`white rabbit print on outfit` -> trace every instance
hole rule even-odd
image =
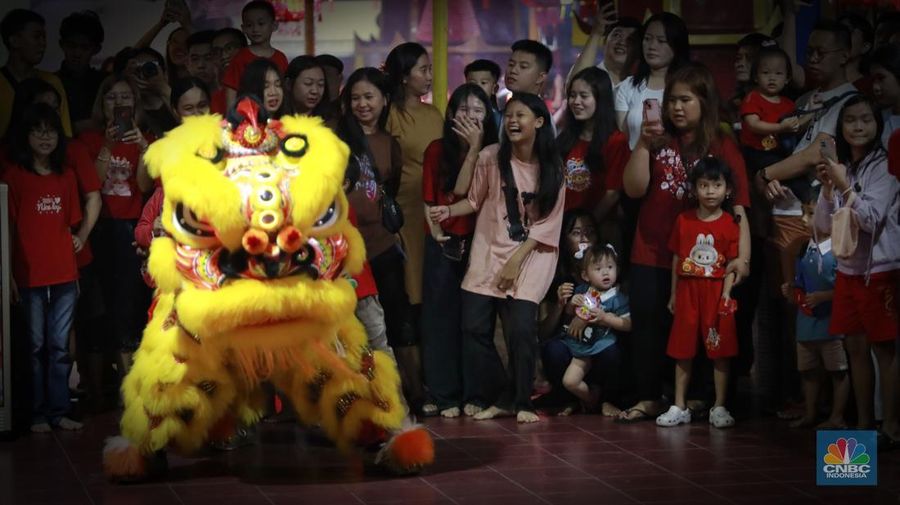
[[[685,272],[692,271],[697,275],[701,272],[703,277],[711,277],[717,269],[721,268],[724,259],[718,252],[715,247],[715,240],[713,234],[701,234],[697,235],[695,244],[692,248],[689,256],[685,258],[682,267]]]

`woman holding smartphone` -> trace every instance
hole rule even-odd
[[[622,412],[618,422],[633,422],[652,419],[666,410],[660,401],[663,364],[672,319],[667,308],[672,284],[672,253],[669,248],[669,241],[678,213],[697,204],[687,183],[692,168],[703,158],[713,156],[723,161],[731,168],[734,179],[734,192],[727,196],[733,203],[740,227],[739,257],[727,264],[727,273],[736,272],[739,283],[749,273],[750,241],[749,228],[744,210],[749,204],[748,186],[743,158],[735,142],[719,131],[719,96],[710,70],[699,64],[688,64],[673,73],[665,89],[662,121],[653,121],[655,112],[649,108],[641,134],[625,169],[623,184],[626,195],[642,202],[637,221],[637,227],[631,254],[631,284],[642,288],[632,292],[632,355],[638,401],[633,407]],[[691,401],[689,407],[699,407]]]
[[[668,12],[663,12],[654,15],[645,22],[641,31],[641,46],[640,59],[636,73],[622,81],[617,90],[615,101],[616,118],[619,129],[628,135],[630,149],[634,149],[640,137],[645,103],[657,103],[652,107],[656,108],[663,97],[663,93],[666,83],[666,76],[688,62],[690,57],[689,34],[684,21],[676,15]]]
[[[150,141],[139,126],[142,121],[139,90],[131,80],[123,75],[111,75],[101,84],[94,107],[93,119],[94,127],[83,132],[78,138],[87,147],[101,182],[102,212],[92,234],[94,249],[110,331],[107,337],[110,347],[119,348],[121,355],[120,371],[125,374],[130,366],[132,353],[138,348],[143,328],[147,297],[146,289],[140,274],[140,260],[133,246],[135,226],[141,214],[144,194],[153,187],[142,158]]]

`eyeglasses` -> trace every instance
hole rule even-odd
[[[29,133],[36,138],[46,138],[48,139],[53,138],[57,138],[59,134],[56,130],[52,129],[34,129]]]
[[[814,59],[819,60],[823,58],[829,54],[835,53],[845,50],[840,48],[836,49],[828,50],[820,48],[807,48],[805,52],[807,59]]]

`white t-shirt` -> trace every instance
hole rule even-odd
[[[881,138],[884,149],[887,150],[890,137],[894,131],[900,129],[900,115],[892,114],[890,108],[882,110],[884,128],[883,129],[883,133]]]
[[[605,61],[602,61],[595,66],[605,72],[610,76],[610,80],[613,80],[611,72],[608,69],[605,64]],[[613,84],[612,88],[614,100],[617,96],[617,91],[624,81],[621,81],[617,84]]]
[[[819,133],[824,133],[835,138],[837,130],[837,121],[843,104],[853,96],[846,94],[858,89],[850,83],[846,83],[826,92],[821,92],[817,89],[803,95],[796,102],[798,110],[813,110],[818,109],[827,101],[835,97],[847,95],[838,102],[831,105],[823,112],[816,112],[805,133],[799,137],[793,153],[797,153],[805,149],[815,140]],[[772,214],[780,216],[803,216],[802,203],[788,190],[788,197],[780,200],[773,205]]]
[[[661,107],[664,93],[664,89],[654,90],[648,88],[646,81],[636,88],[633,84],[633,77],[630,76],[621,82],[617,89],[615,101],[615,110],[618,112],[627,112],[625,123],[626,128],[625,131],[629,140],[629,148],[633,150],[640,136],[643,117],[643,102],[647,99],[655,99],[659,100]]]

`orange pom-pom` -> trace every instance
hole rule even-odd
[[[288,226],[280,231],[277,236],[277,244],[285,252],[290,254],[295,252],[299,249],[301,245],[302,236],[299,230],[293,226]]]
[[[261,230],[253,229],[249,229],[244,234],[242,238],[242,246],[250,255],[255,255],[263,253],[267,248],[269,244],[269,239],[267,234]]]
[[[146,476],[146,461],[137,448],[126,439],[122,437],[114,437],[107,439],[103,454],[103,469],[106,476],[111,480],[119,480],[138,479]]]
[[[434,462],[434,446],[432,438],[424,428],[415,428],[395,435],[389,443],[390,448],[388,457],[390,461],[390,465],[407,471],[414,470]]]

